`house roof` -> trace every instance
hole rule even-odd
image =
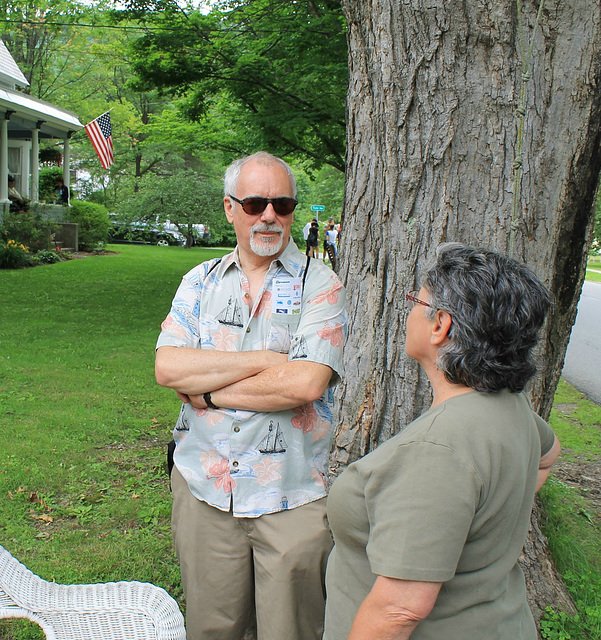
[[[76,115],[55,105],[16,91],[0,88],[0,111],[15,111],[9,121],[9,136],[14,137],[31,137],[31,129],[36,127],[36,123],[41,122],[40,133],[42,137],[64,137],[66,133],[81,130],[83,126]],[[19,130],[23,130],[23,136],[18,135]]]
[[[24,87],[29,86],[29,83],[21,71],[8,50],[2,40],[0,40],[0,81],[2,84],[6,84],[14,86],[16,85]]]

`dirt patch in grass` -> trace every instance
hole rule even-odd
[[[570,461],[560,459],[554,466],[552,472],[555,477],[568,486],[575,488],[584,496],[594,510],[598,520],[601,520],[601,461],[570,460]]]
[[[586,517],[601,524],[601,418],[598,407],[586,400],[583,395],[561,382],[553,408],[559,418],[554,427],[562,444],[562,452],[552,470],[552,476],[564,484],[576,490],[587,502]],[[563,396],[561,401],[557,401],[558,396]]]
[[[71,257],[75,259],[82,258],[97,256],[114,255],[118,255],[118,252],[114,251],[103,250],[101,251],[94,251],[90,252],[82,251],[78,251],[71,254]]]

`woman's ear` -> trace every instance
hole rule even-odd
[[[435,346],[441,346],[448,338],[448,334],[452,325],[452,317],[447,311],[441,310],[437,310],[433,320],[432,318],[431,344]]]

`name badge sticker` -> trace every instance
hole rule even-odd
[[[288,314],[293,315],[300,314],[301,309],[302,282],[301,278],[292,278],[288,276],[274,277],[272,285],[272,312],[280,314]]]

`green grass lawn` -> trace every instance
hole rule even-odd
[[[568,470],[567,474],[554,473],[540,492],[547,515],[543,529],[549,540],[549,545],[556,567],[561,574],[579,611],[576,616],[566,616],[562,613],[553,613],[546,618],[552,632],[547,637],[554,640],[598,640],[601,636],[601,520],[599,491],[601,482],[601,407],[589,401],[565,381],[561,381],[556,393],[550,423],[562,444],[562,451],[559,461]],[[560,480],[559,475],[566,475],[571,479],[570,484]]]
[[[164,587],[174,596],[181,597],[181,587],[169,531],[170,499],[167,475],[164,468],[165,448],[180,405],[173,391],[158,387],[154,380],[154,344],[182,275],[199,262],[224,253],[216,250],[124,245],[109,247],[120,252],[116,255],[92,257],[24,270],[0,271],[1,300],[0,315],[0,543],[37,574],[60,583],[124,580],[149,581]],[[12,622],[0,625],[0,638],[34,638]]]
[[[589,258],[587,265],[586,280],[601,282],[601,257],[597,256],[593,258]]]
[[[601,271],[601,266],[595,266],[587,269],[586,276],[586,280],[591,281],[601,282],[601,273],[597,272],[598,271],[596,270]]]
[[[122,245],[108,247],[120,253],[16,271],[0,271],[0,495],[0,543],[41,577],[61,583],[131,580],[150,581],[163,587],[182,602],[178,567],[171,543],[169,520],[171,501],[165,467],[165,450],[180,404],[173,392],[156,386],[153,369],[155,340],[182,275],[199,262],[226,252],[218,250]],[[565,574],[578,602],[601,601],[600,521],[586,504],[587,496],[557,482],[550,484],[544,496],[549,516],[547,529],[561,571]],[[601,410],[562,384],[559,392],[576,394],[560,401],[576,408],[567,416],[554,414],[554,425],[568,450],[582,455],[582,448],[598,457]],[[551,619],[549,638],[591,639],[594,611],[585,623]],[[32,640],[43,636],[26,622],[0,622],[1,640]],[[561,629],[580,628],[579,635],[561,635]]]

